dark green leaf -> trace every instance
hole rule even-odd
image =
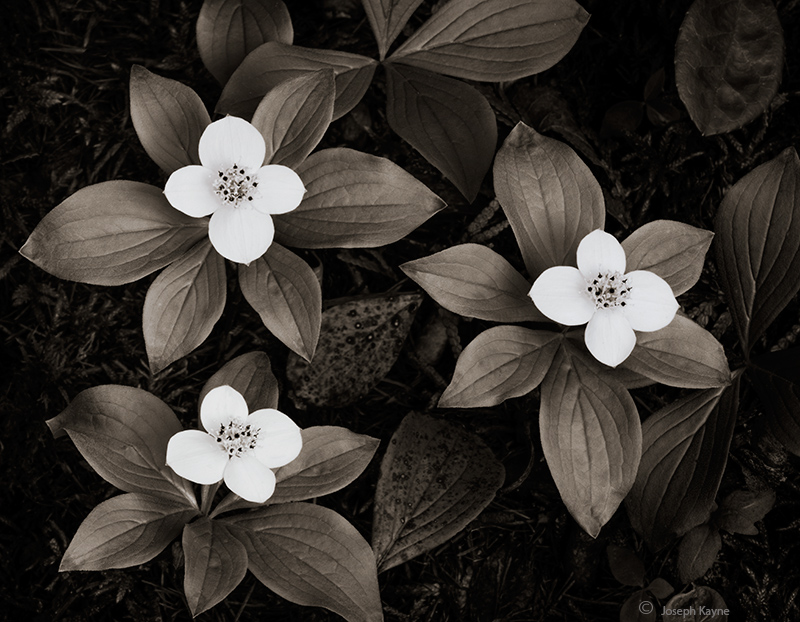
[[[722,544],[719,529],[704,523],[691,529],[683,536],[679,545],[677,562],[679,575],[681,582],[688,583],[703,577],[713,565],[721,548]]]
[[[307,190],[304,200],[296,210],[275,217],[276,237],[281,244],[300,248],[345,248],[382,246],[401,239],[445,206],[444,202],[419,181],[404,170],[386,159],[343,148],[321,150],[311,155],[296,169],[303,181]]]
[[[244,297],[258,313],[266,327],[291,350],[308,361],[313,357],[319,337],[322,312],[322,296],[320,284],[313,270],[304,260],[277,243],[273,243],[264,255],[248,265],[239,264],[239,282]]]
[[[611,544],[609,544],[606,550],[610,569],[615,579],[620,583],[627,586],[640,587],[644,587],[645,569],[644,564],[634,552],[628,549]]]
[[[783,67],[784,48],[783,31],[772,0],[696,0],[689,9],[680,29],[676,45],[675,74],[678,92],[696,126],[705,135],[718,134],[740,128],[764,112],[777,92]]]
[[[380,59],[384,59],[388,50],[392,43],[400,33],[417,7],[421,4],[423,0],[363,0],[363,4],[373,32],[378,43]]]
[[[462,82],[421,69],[390,63],[385,65],[387,75],[387,120],[393,131],[410,144],[458,188],[468,201],[474,201],[493,159],[497,142],[497,127],[495,115],[485,97],[474,88]]]
[[[792,348],[763,355],[752,361],[749,370],[755,388],[765,406],[766,427],[787,449],[800,457],[800,348]]]
[[[589,14],[573,0],[459,0],[444,5],[389,58],[394,60],[439,73],[472,80],[496,82],[514,80],[541,72],[551,67],[564,57],[573,46],[589,18]]]
[[[750,491],[738,490],[733,492],[723,499],[714,515],[713,520],[719,528],[731,533],[738,533],[748,535],[758,535],[758,529],[755,525],[756,522],[763,520],[764,516],[773,508],[776,498],[775,492],[770,489],[759,491]]]
[[[505,479],[504,468],[491,451],[479,438],[450,423],[421,414],[411,413],[405,417],[392,438],[383,459],[375,497],[372,544],[378,561],[379,570],[383,571],[403,563],[447,541],[467,526],[492,500]]]
[[[663,615],[663,622],[727,622],[729,609],[721,595],[711,588],[703,586],[695,586],[689,592],[678,594],[669,600],[664,608],[671,611]]]
[[[272,371],[269,357],[263,352],[251,352],[239,356],[228,362],[207,381],[200,394],[198,401],[198,408],[207,394],[214,388],[225,385],[230,386],[244,396],[250,412],[268,408],[277,408],[279,396],[279,386],[276,378]]]
[[[187,252],[194,244],[207,235],[208,219],[197,219],[184,215],[169,204],[160,188],[137,182],[125,181],[109,181],[83,188],[54,208],[39,224],[19,252],[41,268],[59,278],[99,285],[118,285],[135,281],[167,265]]]
[[[146,295],[143,312],[143,331],[149,363],[153,372],[157,372],[191,352],[205,340],[222,314],[226,300],[225,261],[213,248],[208,239],[200,242],[184,256],[169,266],[153,281]]]

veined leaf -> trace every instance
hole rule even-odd
[[[555,65],[573,46],[589,18],[589,14],[573,0],[460,0],[446,4],[438,11],[393,54],[390,59],[439,73],[472,80],[498,82],[518,79],[541,72]]]
[[[141,493],[130,493],[114,497],[96,506],[82,523],[64,555],[58,571],[84,570],[105,570],[115,568],[125,568],[142,564],[152,560],[178,535],[185,524],[198,514],[198,510],[165,498]]]
[[[248,265],[239,264],[239,281],[242,292],[248,302],[259,314],[265,326],[290,349],[309,361],[313,357],[319,337],[322,312],[322,296],[320,283],[312,269],[304,260],[277,243],[273,243],[265,254]]]
[[[467,526],[493,499],[505,478],[504,468],[491,451],[479,438],[450,423],[421,414],[411,413],[406,416],[393,436],[384,456],[375,496],[372,543],[381,572],[405,562],[447,541]]]
[[[775,492],[770,489],[755,491],[737,490],[725,497],[714,514],[713,520],[719,528],[731,533],[738,533],[748,535],[758,535],[758,529],[754,524],[764,519],[765,515],[773,508],[776,498]]]
[[[267,146],[265,162],[294,168],[304,160],[318,144],[332,120],[335,96],[334,73],[332,69],[323,69],[307,73],[279,84],[268,92],[258,105],[251,122],[263,135]]]
[[[543,451],[549,468],[563,501],[574,518],[589,535],[596,538],[602,527],[612,516],[634,483],[641,455],[642,435],[638,412],[632,399],[623,386],[607,377],[601,376],[594,364],[587,364],[578,350],[564,339],[541,386],[540,432]]]
[[[675,62],[675,75],[678,92],[696,126],[705,135],[718,134],[740,128],[764,112],[777,92],[783,67],[784,47],[783,33],[776,9],[771,0],[696,0],[689,9],[681,26],[676,45]]]
[[[726,194],[719,209],[716,220],[717,250],[717,262],[723,286],[730,302],[731,311],[738,330],[744,352],[748,355],[754,343],[800,289],[800,161],[794,148],[790,147],[772,160],[759,166],[736,183]]]
[[[497,197],[511,225],[531,279],[535,279],[547,268],[562,265],[576,266],[576,252],[578,244],[589,233],[604,226],[605,206],[601,188],[589,169],[567,144],[545,137],[521,122],[512,131],[497,154],[494,166],[494,186]]]
[[[37,226],[20,251],[22,255],[49,273],[63,279],[98,285],[118,285],[135,281],[167,265],[183,255],[199,240],[207,236],[208,220],[192,218],[181,213],[170,205],[161,189],[144,183],[125,181],[109,181],[83,188],[54,208]]]
[[[721,548],[722,544],[720,533],[716,527],[704,523],[689,530],[682,538],[678,548],[678,557],[677,562],[679,576],[682,583],[689,583],[703,577],[713,565]]]
[[[439,408],[493,406],[511,398],[526,395],[541,383],[550,367],[561,340],[560,333],[549,331],[539,331],[513,326],[500,326],[486,330],[475,338],[463,351],[458,359],[452,380],[442,395],[438,404]]]
[[[307,158],[296,170],[304,182],[307,192],[301,205],[291,212],[274,217],[276,237],[281,244],[301,248],[349,248],[382,246],[401,239],[445,206],[444,202],[419,181],[404,170],[387,159],[344,148],[320,150]]]
[[[206,339],[223,312],[226,300],[225,262],[207,239],[199,243],[183,257],[168,267],[153,281],[146,295],[143,312],[143,330],[146,348],[151,369],[156,373],[191,352]]]
[[[613,544],[609,544],[606,551],[610,569],[615,579],[623,585],[635,587],[644,587],[645,572],[645,568],[643,563],[635,553],[629,549],[618,546]]]
[[[389,48],[423,0],[363,0],[363,5],[373,32],[377,41],[381,60],[384,59]]]
[[[475,244],[464,244],[452,247],[429,256],[403,264],[400,269],[418,284],[437,302],[446,309],[463,316],[498,322],[548,321],[536,308],[529,296],[530,283],[515,270],[507,260],[486,246]]]
[[[241,355],[229,361],[206,382],[200,394],[198,401],[198,414],[200,405],[207,394],[214,388],[225,385],[231,386],[244,397],[250,412],[268,408],[277,408],[279,396],[279,387],[278,382],[271,369],[270,360],[266,353],[256,351]]]
[[[387,77],[387,120],[391,128],[418,151],[460,190],[469,202],[474,201],[493,159],[497,141],[497,126],[494,113],[484,96],[474,88],[462,82],[424,70],[387,62],[385,66]]]
[[[199,13],[196,28],[197,45],[202,61],[211,74],[223,85],[227,82],[231,75],[249,53],[266,42],[275,41],[289,45],[292,45],[294,34],[290,16],[285,4],[280,0],[204,0]]]
[[[372,59],[360,55],[331,50],[319,50],[273,42],[262,44],[249,54],[234,72],[225,87],[216,108],[216,112],[250,118],[265,94],[282,82],[308,72],[313,72],[322,69],[333,69],[335,74],[336,96],[333,119],[338,119],[357,105],[371,82],[377,63]]]
[[[761,356],[751,361],[748,371],[754,381],[753,385],[765,406],[766,425],[772,435],[794,454],[800,456],[800,347],[774,352]]]

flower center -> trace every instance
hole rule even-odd
[[[596,309],[624,306],[631,290],[631,286],[627,285],[627,280],[620,272],[609,272],[604,274],[599,272],[595,278],[586,280],[588,295],[594,300]]]
[[[213,186],[214,191],[224,203],[237,207],[253,200],[254,194],[258,184],[244,167],[238,167],[236,163],[228,169],[218,171],[218,178],[215,179]]]
[[[251,425],[232,421],[226,425],[221,423],[218,430],[215,435],[217,443],[228,453],[229,457],[240,456],[256,447],[257,442],[260,429]]]

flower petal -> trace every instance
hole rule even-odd
[[[577,250],[577,263],[579,271],[587,278],[593,278],[597,275],[612,272],[624,273],[626,265],[626,258],[624,250],[614,236],[598,229],[585,236],[580,243]]]
[[[223,204],[213,189],[213,171],[203,166],[192,165],[179,168],[171,174],[165,186],[164,193],[171,206],[192,217],[202,217],[210,215]]]
[[[671,288],[666,281],[654,273],[642,270],[626,273],[627,284],[631,288],[624,310],[625,315],[633,329],[638,331],[649,332],[655,331],[665,327],[672,321],[679,306]]]
[[[230,206],[223,206],[212,215],[209,225],[209,237],[213,246],[223,257],[238,263],[248,264],[263,255],[272,243],[275,231],[271,216],[247,206],[234,207]]]
[[[636,344],[636,336],[624,314],[621,307],[606,309],[599,309],[588,323],[585,332],[585,343],[591,354],[599,361],[614,368],[621,363],[629,356]]]
[[[166,463],[179,475],[190,481],[201,484],[213,484],[221,481],[228,461],[228,456],[211,435],[199,430],[186,430],[177,433],[171,437],[168,443],[166,455]]]
[[[570,326],[580,325],[589,321],[595,312],[595,303],[586,291],[587,283],[583,276],[576,268],[567,266],[557,266],[546,270],[537,278],[532,287],[529,294],[538,309],[546,316],[556,322]]]
[[[304,184],[298,174],[290,168],[280,165],[268,165],[260,168],[256,174],[257,188],[258,192],[254,194],[253,207],[266,214],[282,214],[294,210],[301,202],[306,191]]]
[[[291,418],[275,409],[263,409],[253,412],[248,419],[248,423],[260,428],[257,445],[253,452],[254,456],[267,467],[275,468],[286,465],[297,457],[302,448],[302,438],[300,429]]]
[[[252,455],[245,454],[241,456],[230,459],[224,471],[224,481],[230,490],[247,501],[262,503],[269,499],[275,491],[276,479],[275,474]]]
[[[243,119],[231,115],[208,125],[201,136],[198,148],[200,161],[204,167],[208,167],[215,174],[219,171],[224,171],[235,165],[254,171],[263,165],[266,153],[266,147],[264,139],[260,132],[251,124]]]
[[[227,426],[230,422],[244,423],[248,416],[248,407],[244,398],[239,392],[226,384],[212,389],[205,397],[200,406],[200,416],[202,425],[209,433],[216,434],[221,426]]]

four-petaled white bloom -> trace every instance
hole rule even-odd
[[[626,273],[626,259],[624,249],[613,236],[601,230],[595,230],[583,238],[577,249],[577,267],[561,266],[546,269],[535,281],[529,294],[538,309],[547,317],[561,324],[572,326],[586,324],[585,343],[591,354],[602,363],[614,367],[623,362],[631,353],[637,341],[634,331],[651,332],[663,328],[671,322],[679,306],[669,285],[660,277],[650,271],[638,270]]]
[[[251,124],[240,118],[229,116],[207,126],[199,140],[199,157],[202,164],[183,167],[173,172],[167,182],[164,191],[167,199],[173,207],[192,217],[204,217],[210,215],[209,236],[212,245],[222,256],[235,262],[248,264],[263,255],[272,243],[275,231],[271,215],[286,213],[296,208],[302,200],[305,190],[302,180],[292,169],[281,165],[262,166],[266,153],[265,141],[260,132]]]
[[[224,479],[225,483],[232,492],[249,501],[261,503],[270,498],[275,490],[276,478],[271,469],[286,465],[297,457],[302,447],[301,430],[288,416],[274,409],[260,409],[248,415],[248,408],[243,396],[227,384],[211,390],[201,403],[200,412],[201,422],[206,431],[186,430],[175,434],[168,442],[166,462],[177,474],[193,482],[201,484],[214,484]]]

